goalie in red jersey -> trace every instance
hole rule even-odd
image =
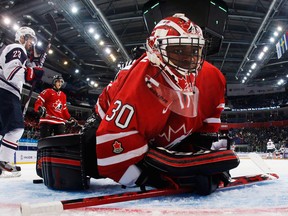
[[[192,22],[182,14],[176,14],[160,21],[155,27],[146,42],[147,50],[139,59],[118,73],[117,78],[104,89],[97,102],[94,116],[87,120],[86,129],[83,134],[84,137],[95,135],[92,139],[84,138],[90,153],[84,160],[87,175],[94,178],[108,177],[125,186],[152,186],[156,188],[194,186],[199,194],[209,194],[216,190],[220,179],[228,184],[229,178],[228,171],[238,166],[239,160],[232,150],[227,149],[227,140],[218,138],[217,132],[220,126],[220,115],[224,108],[225,78],[217,68],[204,60],[205,52],[205,42],[201,28]],[[91,156],[92,148],[96,149]]]
[[[198,174],[207,176],[207,183],[214,180],[209,177],[214,174],[226,171],[237,166],[238,162],[237,156],[229,150],[229,156],[236,157],[230,161],[226,155],[227,150],[215,155],[210,149],[216,150],[227,146],[227,140],[217,140],[217,133],[220,126],[220,114],[224,108],[225,78],[218,69],[204,60],[205,50],[205,42],[201,29],[182,14],[176,14],[172,17],[165,18],[156,25],[146,43],[147,51],[138,61],[118,74],[117,80],[108,85],[99,98],[96,107],[96,112],[102,120],[96,133],[96,141],[97,162],[99,174],[111,178],[124,185],[158,184],[156,180],[160,181],[159,186],[163,183],[159,179],[151,174],[158,171],[165,176],[181,176]],[[199,150],[209,150],[209,153],[186,157],[177,155],[178,151],[193,152],[199,152]],[[196,162],[198,156],[202,158],[202,164]],[[189,163],[195,163],[195,167],[187,168]],[[210,162],[217,161],[219,157],[223,157],[217,163]],[[174,153],[165,150],[175,150]],[[152,173],[151,167],[156,168]],[[187,164],[183,161],[187,160]]]

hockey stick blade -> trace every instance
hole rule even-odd
[[[40,61],[40,67],[43,67],[45,61],[47,56],[47,54],[51,46],[51,42],[55,37],[56,34],[58,30],[58,27],[52,15],[48,13],[45,16],[45,18],[49,24],[51,29],[51,36],[48,40],[48,45],[47,45],[45,53],[43,55],[41,60]]]
[[[251,160],[263,173],[268,174],[273,173],[273,171],[265,162],[259,154],[253,153],[252,153],[248,154],[248,155]]]
[[[52,15],[48,13],[46,15],[45,13],[45,18],[49,24],[51,28],[52,35],[55,35],[58,30],[58,27]]]
[[[54,202],[40,203],[36,204],[22,203],[20,209],[23,216],[42,214],[47,212],[60,214],[64,210],[94,206],[136,200],[155,197],[189,193],[193,193],[193,188],[179,188],[177,189],[157,189],[145,191],[131,192],[122,193],[116,194],[76,199]],[[274,180],[278,178],[278,174],[272,174],[268,175],[262,174],[255,174],[257,175],[241,176],[232,178],[231,182],[226,186],[222,183],[219,186],[218,190],[227,189],[231,188],[231,189],[259,183],[265,181]]]

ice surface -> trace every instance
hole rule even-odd
[[[148,215],[155,216],[170,215],[217,216],[221,215],[230,216],[234,215],[273,216],[288,215],[288,160],[264,160],[280,177],[278,180],[268,182],[256,185],[222,191],[218,191],[209,196],[185,195],[180,195],[152,198],[141,200],[105,205],[94,207],[76,209],[63,211],[60,216],[88,216],[92,215],[103,216],[127,215],[131,216]],[[90,189],[84,192],[67,192],[51,190],[47,188],[44,184],[33,184],[33,179],[38,179],[35,170],[35,164],[21,165],[22,169],[22,176],[17,178],[0,178],[0,216],[20,216],[20,204],[24,202],[33,203],[39,203],[105,195],[136,190],[136,188],[124,189],[114,182],[108,179],[92,180]],[[257,174],[262,172],[248,159],[241,159],[240,166],[231,171],[232,176],[236,176],[250,174]],[[40,215],[54,215],[48,212]]]

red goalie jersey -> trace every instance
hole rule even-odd
[[[46,116],[40,118],[40,123],[61,124],[65,124],[65,121],[69,119],[71,117],[68,111],[66,103],[66,97],[65,93],[61,91],[57,91],[51,88],[48,88],[41,92],[38,97],[36,103],[35,101],[34,109],[37,113],[40,106],[44,106],[46,109]]]
[[[122,184],[129,182],[129,178],[133,179],[133,165],[142,160],[148,150],[149,146],[161,146],[169,149],[174,146],[190,134],[197,132],[217,132],[220,126],[220,115],[224,107],[225,78],[217,68],[205,61],[201,70],[196,78],[195,91],[192,96],[178,89],[173,83],[169,77],[158,68],[151,64],[146,56],[144,56],[134,63],[130,69],[121,71],[116,80],[107,86],[99,97],[96,107],[96,111],[102,119],[101,123],[96,133],[96,147],[99,175],[109,177]],[[191,74],[191,79],[194,79],[194,74]]]

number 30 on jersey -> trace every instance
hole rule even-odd
[[[122,105],[122,103],[119,99],[114,102],[114,106],[115,105],[111,111],[112,112],[111,115],[106,115],[106,118],[104,118],[108,121],[115,121],[115,125],[122,129],[124,129],[128,127],[134,114],[134,109],[131,105],[127,104]]]

